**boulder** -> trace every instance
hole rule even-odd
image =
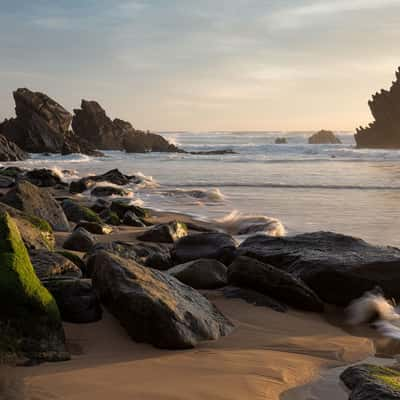
[[[348,368],[341,374],[340,378],[351,391],[350,400],[376,400],[380,399],[385,400],[400,400],[400,372],[398,368],[390,368],[367,364],[360,364]]]
[[[123,225],[135,227],[145,227],[146,225],[138,218],[136,214],[131,211],[127,211],[124,215],[122,223]]]
[[[177,263],[183,263],[203,258],[219,260],[226,265],[232,262],[235,256],[236,248],[237,245],[235,240],[230,235],[223,233],[198,233],[200,234],[195,234],[184,237],[177,241],[174,246],[173,255]]]
[[[3,175],[0,175],[0,188],[8,188],[14,186],[15,182],[15,180],[14,178]]]
[[[13,94],[15,103],[16,118],[6,121],[0,125],[0,131],[10,140],[16,143],[19,147],[25,151],[33,153],[41,153],[45,152],[58,153],[61,151],[64,141],[64,137],[67,133],[72,120],[72,115],[59,104],[43,93],[37,92],[33,92],[25,88],[16,90]]]
[[[279,137],[275,139],[275,144],[287,144],[288,142],[286,138],[282,137]]]
[[[28,250],[35,249],[54,250],[55,238],[51,227],[45,220],[29,215],[27,215],[16,209],[0,202],[0,212],[7,212],[14,220],[20,232],[23,241]]]
[[[97,197],[121,196],[125,196],[129,194],[129,191],[126,190],[122,188],[113,186],[97,186],[91,191],[91,195]]]
[[[252,258],[242,256],[237,258],[228,268],[228,280],[230,284],[241,287],[253,289],[263,294],[270,296],[295,308],[309,311],[322,312],[324,308],[323,304],[316,294],[299,279],[286,272]]]
[[[110,208],[111,204],[111,202],[110,201],[105,199],[100,198],[96,200],[94,204],[90,207],[91,209],[92,210],[97,213],[100,213]]]
[[[78,255],[73,252],[65,250],[57,250],[57,253],[68,259],[79,268],[82,272],[82,274],[85,274],[86,269],[86,265],[83,259]]]
[[[227,267],[219,261],[211,259],[200,259],[175,266],[166,272],[183,283],[196,289],[213,289],[225,286],[227,285]]]
[[[284,313],[288,311],[288,307],[284,304],[266,295],[254,290],[246,288],[242,288],[233,286],[225,286],[220,290],[224,296],[229,299],[241,299],[247,302],[256,306],[263,307],[269,307],[275,311]]]
[[[76,181],[71,181],[69,189],[70,193],[74,194],[78,193],[82,193],[94,187],[95,185],[95,181],[94,181],[89,178],[83,178]]]
[[[96,242],[93,236],[87,231],[83,228],[75,229],[65,241],[63,245],[64,249],[83,252],[87,252],[93,247]]]
[[[149,216],[149,214],[147,210],[141,207],[134,205],[130,199],[117,199],[113,201],[112,201],[110,209],[114,212],[119,216],[119,218],[123,219],[125,215],[128,211],[133,213],[139,218],[145,218]]]
[[[51,278],[60,276],[64,277],[77,278],[82,278],[82,273],[81,269],[67,258],[62,255],[57,253],[44,250],[31,250],[29,253],[31,262],[36,274],[41,281]]]
[[[93,211],[89,208],[68,199],[67,199],[62,202],[62,207],[67,218],[70,221],[78,223],[82,221],[98,223],[101,224],[102,222],[101,218]]]
[[[84,228],[85,229],[90,233],[94,234],[105,235],[111,234],[113,232],[113,228],[110,226],[94,222],[87,222],[83,221],[78,223],[74,229]]]
[[[183,237],[187,236],[188,233],[186,225],[183,223],[175,221],[168,223],[164,223],[155,225],[137,237],[138,240],[162,243],[173,243]]]
[[[14,351],[23,353],[30,358],[39,359],[64,360],[70,358],[65,349],[65,338],[58,308],[54,299],[48,291],[41,283],[35,273],[17,227],[11,217],[6,213],[0,213],[0,330],[2,340],[7,341],[8,337],[15,345]]]
[[[97,295],[92,286],[91,280],[85,279],[76,279],[54,278],[43,281],[45,286],[53,296],[56,301],[62,317],[63,321],[74,323],[89,323],[101,320],[102,316],[102,309]]]
[[[400,149],[400,67],[396,74],[396,79],[389,90],[382,90],[376,93],[368,103],[372,114],[375,120],[367,126],[358,128],[355,137],[358,148],[377,148]]]
[[[248,238],[239,247],[237,254],[254,258],[288,272],[304,281],[325,302],[343,306],[347,305],[351,300],[361,297],[363,293],[377,286],[382,288],[387,298],[400,298],[400,250],[396,248],[373,246],[360,239],[329,232],[315,232],[289,237],[270,237],[263,235],[259,235]]]
[[[335,135],[332,131],[322,130],[321,130],[310,137],[308,141],[309,144],[341,144],[341,142]]]
[[[62,208],[52,196],[50,193],[43,189],[40,189],[36,186],[26,181],[21,181],[17,183],[18,184],[0,199],[0,201],[22,211],[26,214],[38,217],[47,221],[55,231],[69,231],[70,227],[66,216]]]
[[[25,160],[29,158],[29,154],[24,151],[18,146],[13,142],[8,139],[4,136],[0,134],[0,161],[20,161]],[[1,130],[1,124],[0,127]]]
[[[121,221],[118,215],[114,212],[109,209],[106,209],[99,214],[99,215],[103,221],[107,224],[115,226],[117,226],[121,224]]]
[[[27,171],[24,176],[24,179],[35,185],[39,187],[50,187],[63,184],[62,180],[58,174],[52,170],[48,169],[33,169],[35,170]]]
[[[100,250],[104,250],[110,253],[116,254],[120,257],[132,260],[144,266],[160,270],[167,270],[172,267],[172,263],[170,251],[167,245],[158,243],[145,243],[147,242],[139,243],[141,242],[135,243],[119,241],[112,241],[114,242],[102,243],[98,243],[93,247],[92,252],[93,253]],[[90,276],[91,266],[87,265],[87,276]]]
[[[25,173],[26,171],[27,170],[19,167],[14,166],[10,167],[0,168],[0,175],[10,177],[15,179],[19,177]]]
[[[159,348],[176,349],[192,348],[202,341],[217,339],[230,333],[233,329],[233,325],[204,297],[198,292],[165,273],[141,266],[133,261],[121,258],[103,251],[94,254],[90,262],[93,266],[92,282],[102,302],[120,322],[135,341],[150,343]]]
[[[119,119],[111,120],[101,106],[97,102],[93,101],[82,100],[81,105],[81,109],[74,110],[74,116],[72,122],[72,126],[75,133],[79,138],[85,140],[101,150],[125,150],[129,152],[145,152],[152,151],[175,152],[179,150],[160,135],[135,130],[130,123]]]

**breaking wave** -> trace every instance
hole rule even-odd
[[[175,196],[179,198],[189,198],[209,202],[218,202],[222,201],[226,198],[221,191],[217,188],[210,189],[181,189],[169,190],[162,193],[168,196]]]

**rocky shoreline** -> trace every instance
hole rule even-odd
[[[2,311],[0,352],[4,355],[12,352],[32,363],[69,359],[61,321],[79,324],[91,323],[101,320],[104,308],[115,317],[134,341],[149,343],[159,348],[185,349],[231,334],[235,329],[235,324],[210,302],[210,292],[220,293],[228,299],[237,298],[282,312],[290,308],[322,314],[326,307],[332,305],[342,307],[378,285],[388,298],[400,299],[399,281],[400,249],[374,246],[359,239],[329,232],[317,232],[288,237],[271,237],[256,232],[241,243],[220,227],[194,221],[186,216],[158,213],[134,204],[117,185],[140,184],[140,178],[112,170],[101,175],[85,177],[67,184],[51,170],[26,170],[10,167],[0,170],[2,193],[0,200],[0,248],[9,261],[2,268],[1,298],[12,298],[16,308],[8,306]],[[51,301],[53,312],[35,305],[43,296]],[[103,182],[102,191],[96,190],[95,182]],[[9,273],[14,273],[14,281],[3,279]],[[37,317],[25,319],[25,313]],[[81,196],[82,191],[91,196]]]

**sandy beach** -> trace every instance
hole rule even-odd
[[[234,322],[236,328],[233,334],[218,341],[205,343],[193,350],[183,351],[170,351],[158,350],[148,345],[133,342],[110,314],[106,313],[102,321],[85,325],[65,324],[68,345],[73,356],[70,362],[42,365],[31,368],[19,368],[17,372],[23,376],[28,398],[40,400],[53,399],[84,400],[90,396],[97,399],[147,399],[151,400],[194,399],[291,399],[291,389],[308,383],[319,378],[321,371],[362,360],[374,354],[374,345],[371,339],[351,335],[325,321],[324,316],[291,311],[287,314],[279,313],[263,307],[257,307],[240,300],[228,300],[215,293],[209,296],[222,312]]]

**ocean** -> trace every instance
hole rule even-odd
[[[140,174],[145,178],[143,184],[133,188],[133,198],[147,207],[190,214],[200,219],[217,219],[225,223],[230,221],[265,220],[265,216],[279,220],[289,235],[304,232],[327,230],[356,236],[376,244],[400,246],[400,151],[356,149],[353,134],[337,133],[343,144],[339,145],[310,145],[306,142],[312,132],[291,133],[273,132],[169,132],[160,134],[187,151],[202,151],[230,149],[239,154],[216,155],[164,154],[157,153],[143,154],[128,154],[112,151],[106,152],[106,157],[94,158],[83,155],[44,155],[36,154],[28,161],[11,164],[31,168],[56,168],[61,171],[66,169],[74,171],[72,176],[64,175],[69,180],[92,173],[97,174],[116,168],[127,174]],[[274,144],[276,137],[285,137],[289,143],[280,145]],[[281,227],[274,233],[283,233]]]

